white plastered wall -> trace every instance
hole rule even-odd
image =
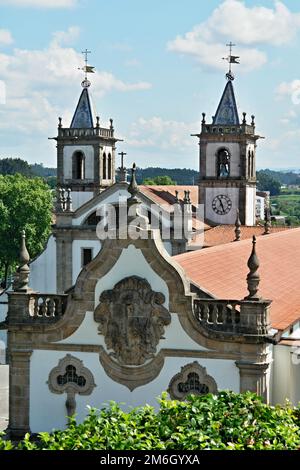
[[[158,408],[157,397],[168,388],[169,383],[173,376],[180,371],[181,367],[196,360],[207,369],[207,373],[215,379],[219,389],[229,389],[239,392],[239,373],[234,361],[217,359],[202,359],[190,357],[166,357],[164,366],[158,377],[148,384],[137,388],[132,392],[126,387],[114,381],[107,376],[99,361],[99,355],[95,353],[79,352],[72,351],[72,355],[83,361],[84,366],[92,372],[96,386],[92,394],[88,396],[76,395],[76,412],[78,421],[82,421],[87,413],[87,405],[99,408],[113,400],[120,403],[124,403],[123,407],[143,405],[147,403]],[[31,357],[30,386],[30,427],[32,432],[50,431],[54,428],[64,428],[66,424],[66,410],[65,403],[67,394],[54,394],[50,392],[47,384],[49,373],[68,352],[60,351],[54,351],[34,350]]]
[[[56,293],[56,242],[52,234],[48,240],[45,250],[30,264],[30,276],[29,283],[31,288],[35,291],[46,293]]]
[[[63,154],[64,176],[65,179],[72,179],[72,157],[74,152],[81,151],[85,156],[85,180],[94,180],[94,149],[92,145],[66,145],[63,150]]]
[[[274,354],[272,392],[272,400],[273,404],[284,403],[286,399],[290,400],[294,406],[297,406],[300,401],[300,355],[300,348],[295,347],[295,348],[285,345],[277,345],[273,347]]]
[[[73,191],[71,192],[72,202],[72,209],[75,210],[82,206],[84,204],[88,201],[93,198],[94,195],[93,192],[89,191]]]
[[[206,188],[205,193],[205,214],[206,218],[216,223],[221,224],[234,224],[236,219],[236,211],[239,206],[239,189],[230,187],[213,187],[211,188]],[[229,197],[232,203],[232,207],[228,213],[223,215],[218,214],[213,210],[212,203],[213,199],[217,196],[222,194]]]
[[[206,177],[216,177],[216,166],[217,168],[216,161],[216,154],[220,148],[225,148],[229,150],[230,154],[230,177],[240,177],[240,148],[238,143],[218,142],[210,142],[207,144],[206,155]]]
[[[97,255],[101,247],[101,244],[99,240],[74,240],[72,244],[72,281],[74,285],[78,276],[82,268],[82,248],[90,248],[93,250],[92,255],[93,259]]]
[[[72,224],[77,226],[82,224],[85,219],[91,214],[97,210],[97,208],[105,204],[115,204],[123,202],[124,203],[130,195],[127,190],[123,189],[119,189],[112,193],[111,193],[100,202],[96,202],[96,200],[93,206],[88,208],[85,212],[77,217],[73,218]]]
[[[256,188],[254,187],[247,187],[246,190],[246,217],[245,224],[249,226],[254,226],[256,222]]]

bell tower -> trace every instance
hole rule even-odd
[[[115,144],[120,139],[115,138],[114,133],[113,120],[111,119],[108,127],[102,127],[100,124],[100,119],[95,112],[89,90],[91,83],[87,78],[87,73],[92,73],[94,67],[87,65],[87,53],[90,51],[85,50],[85,65],[83,69],[85,73],[85,77],[81,84],[83,88],[70,125],[69,127],[63,127],[62,118],[59,118],[57,141],[57,184],[58,188],[71,189],[72,203],[73,210],[75,210],[101,191],[115,182]]]
[[[253,114],[250,123],[247,122],[246,113],[244,113],[241,122],[238,113],[233,85],[234,77],[231,70],[231,63],[238,63],[238,57],[231,54],[232,46],[230,42],[230,54],[227,59],[230,65],[229,71],[226,75],[227,82],[211,124],[206,122],[205,113],[203,115],[200,134],[193,134],[199,138],[200,155],[199,196],[199,203],[204,205],[205,218],[207,222],[215,225],[222,224],[235,224],[238,209],[242,225],[254,226],[256,221],[255,209],[256,197],[256,142],[260,138],[255,132],[255,123]]]

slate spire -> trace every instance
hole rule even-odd
[[[89,94],[88,87],[84,87],[80,96],[70,127],[73,128],[91,128],[95,127],[96,119],[92,103],[91,98]]]
[[[215,115],[213,119],[213,125],[238,125],[240,124],[233,86],[232,80],[228,80],[227,82]]]

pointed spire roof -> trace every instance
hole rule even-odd
[[[90,95],[87,86],[82,90],[71,124],[70,128],[94,128],[96,119]]]
[[[233,80],[228,80],[213,120],[213,124],[220,125],[239,125],[239,119],[232,81]]]

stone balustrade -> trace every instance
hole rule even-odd
[[[30,325],[42,323],[50,323],[58,321],[64,314],[66,309],[68,296],[67,294],[44,294],[33,292],[8,292],[9,304],[8,313],[6,322],[11,325],[22,324],[28,324]]]
[[[247,124],[235,125],[226,126],[226,125],[222,126],[220,125],[208,124],[204,123],[203,125],[202,123],[202,132],[210,134],[247,134],[254,135],[255,131],[255,127],[252,125]]]
[[[269,310],[270,301],[264,300],[254,301],[244,300],[240,301],[236,300],[200,299],[194,299],[194,316],[196,320],[201,326],[207,330],[212,330],[216,332],[231,333],[237,335],[247,335],[262,336],[267,335],[270,327]]]
[[[58,131],[58,137],[72,138],[89,137],[95,137],[114,138],[114,129],[112,128],[110,129],[98,127],[93,128],[59,128]]]
[[[64,313],[66,308],[67,299],[68,295],[42,294],[36,293],[31,295],[32,302],[30,302],[29,315],[32,318],[57,318],[61,317]]]

